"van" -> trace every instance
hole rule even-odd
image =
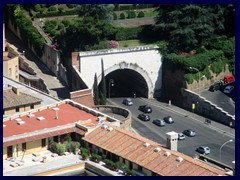
[[[229,83],[235,81],[235,77],[231,75],[226,75],[224,78],[224,82],[227,83]]]

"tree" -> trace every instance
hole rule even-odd
[[[113,10],[114,6],[107,4],[82,4],[77,6],[77,10],[79,15],[79,17],[93,17],[95,19],[102,20],[106,20],[108,22],[112,22],[113,18]]]
[[[173,49],[177,49],[183,51],[189,51],[204,44],[209,37],[213,37],[222,32],[224,28],[223,24],[224,20],[223,15],[223,10],[221,5],[210,5],[182,4],[180,5],[159,5],[158,10],[158,15],[155,20],[156,20],[155,27],[163,32],[163,34],[169,41]]]
[[[100,104],[99,95],[98,83],[97,79],[97,75],[95,72],[94,80],[94,84],[93,88],[94,94],[94,103],[95,105],[99,105]]]
[[[106,105],[106,93],[107,95],[106,90],[106,84],[104,70],[103,59],[101,59],[102,73],[102,79],[100,93],[100,104],[102,105]]]

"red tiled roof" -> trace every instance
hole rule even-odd
[[[86,135],[83,139],[84,140],[99,147],[115,154],[137,164],[146,168],[160,175],[167,176],[216,176],[221,175],[225,176],[226,174],[222,171],[218,169],[199,161],[181,153],[168,149],[161,145],[146,138],[140,136],[131,132],[118,128],[114,127],[112,131],[107,130],[101,127],[99,127],[92,132]],[[160,147],[162,151],[158,152],[154,152],[155,147]],[[171,152],[171,155],[167,157],[163,155],[166,151]],[[182,163],[175,160],[179,157],[183,158]],[[150,144],[148,147],[144,147],[143,145],[146,141]]]
[[[69,104],[62,104],[57,107],[61,109],[58,112],[58,119],[55,118],[56,114],[56,113],[52,108],[41,110],[42,111],[31,113],[35,115],[34,117],[28,117],[27,115],[20,117],[24,122],[25,120],[25,124],[20,125],[19,126],[15,120],[16,118],[12,120],[4,121],[3,124],[6,125],[3,129],[3,137],[5,138],[10,137],[16,135],[21,135],[25,133],[28,133],[45,129],[46,128],[52,128],[69,124],[69,123],[82,122],[85,120],[88,120],[88,123],[84,123],[85,126],[90,126],[90,127],[98,124],[97,117],[80,109]],[[37,117],[41,117],[39,116],[43,116],[45,119],[41,121],[37,120]]]

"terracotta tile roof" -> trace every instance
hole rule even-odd
[[[18,117],[12,118],[12,120],[4,120],[3,125],[4,123],[5,127],[3,127],[3,138],[16,137],[16,138],[21,135],[23,135],[26,133],[31,133],[57,127],[61,127],[66,126],[69,124],[73,123],[86,121],[84,124],[85,127],[92,127],[98,125],[98,120],[97,122],[98,117],[93,115],[70,104],[66,103],[56,106],[54,106],[50,108],[46,108],[42,110],[38,109],[36,112],[31,111],[33,112],[30,114],[34,114],[34,117],[28,117],[28,114]],[[55,108],[53,107],[57,107],[61,110],[58,111],[58,119],[54,118],[56,117],[56,112],[51,108]],[[19,125],[16,121],[17,118],[19,118],[26,123],[25,124]],[[44,120],[37,120],[37,117],[41,117],[41,116],[45,118]]]
[[[125,130],[115,127],[110,131],[101,127],[99,127],[92,132],[86,135],[83,139],[84,140],[121,157],[131,161],[152,171],[160,175],[167,176],[217,176],[219,175],[226,176],[225,172],[190,157],[181,153],[171,150],[159,144],[141,136]],[[180,163],[175,159],[179,157],[184,158]],[[162,148],[158,153],[153,150],[158,147]],[[163,154],[167,151],[171,153],[168,157]],[[148,147],[143,146],[145,142],[149,143]]]
[[[31,96],[31,95],[20,92],[21,93],[17,94],[11,89],[5,89],[3,95],[3,109],[14,107],[30,104],[41,103],[42,100],[38,98]]]

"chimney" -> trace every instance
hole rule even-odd
[[[177,133],[173,131],[169,132],[166,133],[167,139],[167,148],[171,150],[177,151],[177,145],[178,137],[178,133]]]
[[[17,87],[12,87],[12,89],[14,92],[15,93],[18,95],[20,94],[20,89],[16,88]]]

